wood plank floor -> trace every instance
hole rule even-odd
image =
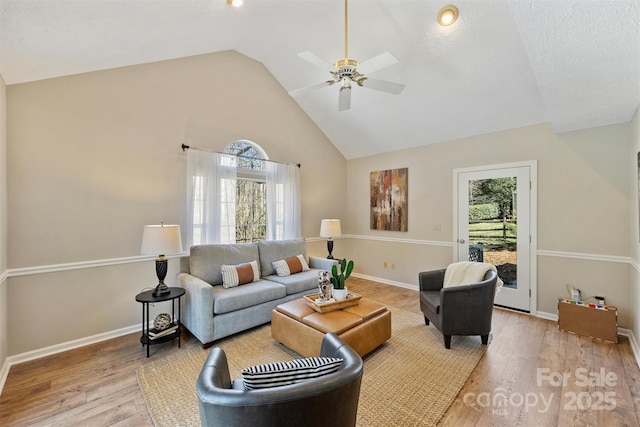
[[[446,426],[640,426],[640,373],[628,340],[623,337],[616,345],[573,335],[558,330],[557,323],[506,310],[494,309],[492,340],[485,354],[440,423]],[[0,426],[152,426],[134,370],[149,361],[180,351],[175,344],[168,343],[152,347],[149,360],[139,342],[139,333],[126,336],[14,366],[10,370],[0,401]],[[351,277],[349,283],[350,289],[368,298],[418,313],[419,305],[416,291]],[[183,347],[200,344],[186,331],[183,336]]]

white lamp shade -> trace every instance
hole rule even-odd
[[[183,252],[179,225],[168,225],[162,224],[160,225],[145,225],[144,227],[141,248],[141,254],[148,255],[163,255]]]
[[[329,238],[341,236],[341,224],[339,219],[324,219],[321,221],[320,236],[323,237],[329,237]]]

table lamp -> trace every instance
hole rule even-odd
[[[333,238],[336,237],[341,236],[341,225],[339,219],[324,219],[321,221],[320,236],[328,238],[327,247],[329,254],[327,257],[329,259],[335,259],[332,255],[333,245]]]
[[[182,252],[182,245],[179,225],[166,225],[162,223],[159,225],[145,225],[144,227],[141,248],[141,254],[146,255],[159,255],[156,259],[156,272],[159,282],[152,293],[154,297],[166,295],[171,291],[164,282],[168,268],[168,261],[165,255]]]

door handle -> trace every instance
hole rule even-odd
[[[462,244],[466,243],[465,242],[465,240],[463,239],[459,239],[459,243]]]

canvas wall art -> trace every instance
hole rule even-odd
[[[370,177],[370,228],[374,230],[408,231],[408,168],[397,169],[371,172]]]

